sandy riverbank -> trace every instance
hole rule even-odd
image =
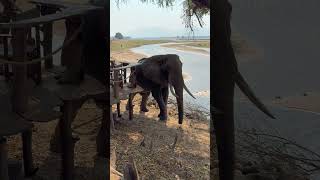
[[[320,113],[320,93],[316,92],[306,92],[299,95],[294,96],[282,97],[275,97],[275,99],[271,101],[271,103],[289,108],[296,109],[304,111],[311,112]]]
[[[134,63],[138,61],[138,60],[143,58],[146,57],[145,55],[137,53],[135,53],[130,50],[125,50],[121,51],[111,51],[110,55],[111,59],[113,59],[117,61],[125,61]]]
[[[191,47],[193,46],[188,46],[188,44],[182,44],[178,43],[176,44],[169,44],[161,45],[164,47],[173,48],[178,50],[187,51],[195,52],[205,54],[209,54],[211,53],[203,49],[197,48]]]

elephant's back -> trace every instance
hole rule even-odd
[[[166,85],[168,81],[167,79],[167,75],[161,68],[158,63],[152,62],[154,63],[148,63],[146,62],[141,65],[136,67],[136,78],[138,85],[144,88],[153,88],[159,86],[164,86]],[[143,86],[147,86],[148,87],[143,87]]]

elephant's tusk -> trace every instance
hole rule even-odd
[[[255,106],[267,115],[273,119],[276,119],[270,112],[262,102],[258,99],[250,88],[249,86],[243,77],[239,72],[240,71],[236,71],[235,76],[235,81],[237,85],[241,90],[249,99]]]
[[[183,87],[187,92],[187,93],[195,99],[196,99],[189,90],[183,82]]]
[[[179,96],[175,94],[175,93],[172,86],[169,84],[169,87],[172,94],[174,96],[177,98],[179,98]]]

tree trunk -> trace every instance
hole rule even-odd
[[[231,6],[228,0],[215,0],[213,3],[214,12],[213,19],[213,62],[212,74],[213,81],[212,105],[222,113],[213,113],[214,122],[213,123],[216,133],[215,132],[219,162],[219,174],[220,180],[233,180],[234,164],[234,114],[233,103],[235,82],[233,76],[233,72],[236,72],[237,65],[230,39],[231,33],[230,24]],[[213,134],[211,137],[211,142],[215,142],[213,140]]]

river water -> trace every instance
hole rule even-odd
[[[318,83],[320,60],[319,46],[320,36],[320,24],[318,20],[320,13],[318,9],[320,2],[315,0],[310,1],[294,0],[262,0],[258,1],[246,0],[241,1],[231,0],[233,6],[232,17],[232,31],[238,33],[252,47],[258,50],[261,55],[259,58],[252,57],[256,60],[244,60],[239,57],[239,69],[258,96],[264,101],[269,100],[277,96],[283,97],[292,96],[310,91],[318,92],[320,89],[320,83]],[[262,129],[270,134],[287,138],[319,154],[320,154],[320,145],[319,141],[320,135],[320,117],[319,113],[313,112],[307,112],[274,106],[268,107],[277,118],[276,120],[269,119],[250,104],[246,103],[236,103],[235,108],[236,126],[241,129]],[[319,180],[320,178],[318,171],[312,179]]]
[[[160,44],[146,45],[131,49],[133,52],[143,54],[147,56],[159,55],[164,54],[177,54],[180,58],[180,59],[183,64],[182,70],[185,77],[185,83],[188,88],[194,95],[197,99],[194,99],[184,92],[185,102],[196,105],[209,110],[210,100],[210,48],[199,48],[207,51],[209,53],[202,53],[190,51],[185,51],[172,48],[164,47],[162,45],[167,45],[173,43],[166,43],[164,44]]]

